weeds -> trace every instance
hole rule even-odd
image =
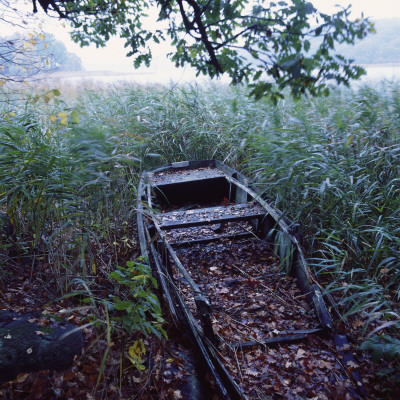
[[[152,290],[157,287],[157,283],[154,277],[152,277],[150,266],[139,260],[135,262],[129,260],[126,267],[118,266],[116,271],[112,272],[109,276],[113,279],[121,286],[125,286],[128,290],[123,299],[115,295],[111,295],[108,304],[110,308],[121,312],[120,316],[114,317],[114,321],[119,321],[124,329],[128,332],[135,331],[140,331],[147,335],[152,333],[161,339],[162,336],[166,337],[166,333],[162,326],[164,321],[161,315],[161,308],[158,299]],[[151,316],[150,322],[147,316]]]
[[[72,99],[65,98],[61,87],[47,99],[43,94],[32,96],[32,103],[10,102],[1,104],[0,149],[0,207],[15,227],[14,243],[2,244],[2,257],[35,256],[34,260],[46,259],[52,266],[58,292],[64,293],[71,279],[78,278],[89,283],[100,276],[114,279],[111,299],[101,299],[120,312],[121,323],[128,329],[141,329],[163,334],[156,326],[140,326],[148,312],[160,315],[148,285],[139,296],[132,285],[152,282],[144,263],[129,264],[114,271],[114,265],[124,265],[139,254],[135,238],[134,207],[138,177],[142,170],[170,162],[191,159],[219,159],[252,175],[265,197],[292,219],[301,222],[302,243],[314,270],[342,307],[347,318],[363,316],[361,335],[375,329],[375,337],[385,331],[393,340],[390,344],[397,348],[400,290],[400,85],[394,82],[383,82],[380,88],[363,86],[356,90],[332,89],[330,97],[292,101],[285,99],[275,105],[267,101],[248,100],[245,89],[229,89],[218,85],[205,88],[190,86],[173,88],[122,86],[96,91],[82,91]],[[139,342],[131,350],[131,358],[139,360],[144,350]],[[141,311],[133,306],[131,296],[146,302]],[[130,294],[122,298],[118,291],[125,286]],[[370,338],[371,346],[378,346],[378,339]]]

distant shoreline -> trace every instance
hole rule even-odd
[[[356,62],[353,64],[359,65],[366,68],[393,68],[400,67],[400,60],[399,62],[389,63],[373,63],[369,64],[357,63]]]
[[[155,74],[155,72],[146,72],[135,70],[133,68],[132,72],[118,72],[107,70],[103,71],[99,70],[93,71],[59,71],[51,73],[46,77],[53,78],[86,78],[104,76],[116,76],[139,75],[144,75]]]
[[[144,71],[143,69],[139,70],[132,69],[132,72],[119,72],[108,70],[100,71],[102,70],[90,71],[59,71],[52,73],[47,77],[52,78],[86,78],[106,76],[131,76],[136,75],[140,76],[145,75],[154,75],[158,73],[155,71]],[[365,68],[400,68],[400,60],[399,62],[389,63],[373,63],[369,64],[357,63],[355,61],[354,65],[359,65]]]

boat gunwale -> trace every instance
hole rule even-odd
[[[217,168],[223,172],[225,179],[243,190],[265,209],[267,215],[271,216],[281,231],[286,235],[294,247],[296,255],[293,264],[291,274],[295,276],[300,288],[306,296],[307,302],[315,309],[316,317],[320,324],[320,331],[323,335],[332,331],[332,320],[324,301],[318,283],[314,280],[300,243],[296,236],[292,232],[292,227],[296,225],[283,215],[281,211],[274,208],[262,198],[262,194],[253,188],[251,180],[241,173],[217,160],[201,160],[181,163],[174,163],[155,168],[149,171],[144,171],[139,184],[138,193],[138,216],[138,228],[140,240],[146,240],[146,235],[139,232],[146,229],[150,240],[149,228],[144,226],[143,213],[143,200],[145,196],[144,190],[147,186],[147,201],[152,205],[149,201],[150,186],[157,187],[156,183],[152,183],[149,178],[153,174],[168,171],[174,171],[207,167]],[[192,332],[203,356],[215,358],[212,366],[207,362],[212,371],[214,378],[219,379],[219,374],[216,370],[219,364],[224,368],[216,356],[212,357],[213,346],[204,335],[177,289],[171,284],[171,289],[186,314],[184,322],[197,332]],[[149,213],[160,241],[167,252],[179,259],[171,245],[167,240],[157,221],[156,214],[151,211]],[[238,387],[228,372],[228,386],[233,384],[229,391],[232,393],[226,398],[246,398],[242,392],[238,393]],[[155,264],[162,264],[157,266],[158,274],[164,274],[168,279],[172,279],[162,261],[155,258]],[[146,248],[143,252],[144,246],[141,242],[142,254],[149,254]],[[216,383],[225,398],[224,388]],[[152,253],[157,251],[153,243],[151,243]],[[167,285],[163,285],[163,291],[168,290]],[[203,351],[205,347],[207,354],[206,356]]]
[[[282,212],[274,208],[266,201],[262,198],[262,194],[251,187],[252,182],[243,174],[217,160],[197,160],[192,161],[173,163],[155,168],[149,171],[144,172],[145,179],[148,186],[157,187],[157,184],[152,184],[149,179],[151,174],[167,171],[172,171],[210,167],[217,168],[223,172],[227,181],[242,189],[264,208],[269,216],[270,215],[281,230],[288,238],[295,248],[295,259],[288,274],[295,276],[302,291],[307,297],[307,301],[314,309],[321,325],[323,329],[332,330],[332,320],[321,294],[321,287],[314,278],[306,259],[301,245],[298,239],[293,233],[292,228],[297,225],[286,217],[284,217]],[[153,212],[153,222],[158,233],[164,242],[165,235],[156,220]],[[173,184],[180,184],[178,182]],[[169,250],[173,251],[171,247]],[[166,243],[170,244],[165,240]]]

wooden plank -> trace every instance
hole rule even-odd
[[[223,206],[197,209],[195,210],[180,211],[170,212],[158,215],[161,221],[160,228],[164,230],[188,227],[214,224],[222,222],[226,222],[244,220],[259,219],[265,216],[265,210],[257,204],[256,205],[248,204],[236,204],[232,206]]]
[[[320,290],[318,286],[315,284],[311,286],[311,292],[307,295],[308,301],[313,307],[317,315],[317,317],[322,327],[325,329],[332,330],[332,320],[328,310],[327,309]]]
[[[319,333],[323,331],[320,327],[315,329],[298,331],[291,332],[294,334],[288,335],[282,335],[266,339],[262,341],[250,341],[237,343],[232,345],[232,347],[244,350],[250,348],[254,346],[271,346],[281,344],[286,344],[295,342],[300,341],[304,339],[311,334]]]
[[[174,171],[172,172],[168,171],[150,175],[149,180],[151,184],[157,188],[161,189],[165,186],[190,182],[196,181],[200,183],[202,181],[224,177],[226,175],[221,171],[214,168],[202,168],[200,169],[192,170]]]
[[[142,201],[145,194],[145,184],[142,178],[139,183],[138,191],[137,210],[137,226],[140,245],[141,251],[141,255],[150,262],[149,257],[148,244],[150,247],[151,251],[154,258],[154,262],[159,280],[165,297],[168,303],[172,318],[175,322],[178,320],[176,311],[168,289],[168,283],[166,279],[165,271],[163,271],[163,265],[152,241],[149,233],[147,227],[144,226],[143,215],[143,211],[144,207]]]

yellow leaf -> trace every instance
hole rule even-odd
[[[146,350],[144,344],[142,340],[136,340],[133,344],[133,345],[128,348],[128,358],[131,362],[138,370],[142,371],[146,369],[144,365],[141,364],[142,359],[142,355],[145,354]]]
[[[30,44],[34,45],[38,44],[37,43],[35,39],[31,39],[30,42]]]
[[[347,140],[345,146],[348,147],[354,140],[354,136],[352,135],[350,135]]]
[[[66,118],[67,117],[67,113],[65,112],[59,112],[58,115],[60,118]]]
[[[72,111],[70,115],[71,118],[72,116],[72,122],[76,124],[77,124],[81,121],[80,120],[76,111]]]
[[[41,40],[45,40],[45,35],[42,33],[41,32],[38,36]]]
[[[94,261],[92,263],[92,270],[94,275],[96,275],[96,265]]]
[[[57,117],[55,115],[51,115],[49,119],[51,120],[49,121],[56,122],[57,121]]]
[[[145,347],[142,341],[143,340],[136,340],[133,344],[133,345],[129,347],[128,351],[129,355],[131,358],[136,360],[139,362],[141,362],[142,355],[145,354]]]
[[[4,85],[6,82],[7,81],[1,80],[0,81],[0,87]]]
[[[60,122],[62,125],[67,125],[67,118],[62,118]]]
[[[50,66],[50,62],[47,58],[45,61],[46,66]],[[45,47],[47,47],[46,45]]]
[[[146,369],[147,368],[143,365],[139,363],[134,359],[132,359],[132,358],[128,356],[128,358],[131,362],[138,370],[142,371]]]
[[[39,95],[35,95],[35,96],[31,101],[32,104],[34,104],[38,102],[40,98]]]

